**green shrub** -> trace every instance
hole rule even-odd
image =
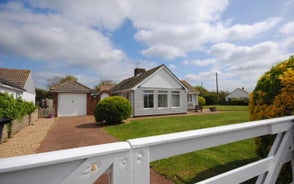
[[[204,97],[206,101],[206,105],[214,105],[218,103],[218,96],[216,94],[212,94],[210,95],[204,96]]]
[[[205,98],[201,96],[198,96],[198,104],[202,106],[204,106],[206,103]]]
[[[121,123],[123,119],[124,120],[130,117],[131,116],[132,108],[130,102],[125,98],[117,96],[111,96],[113,97],[108,97],[100,101],[97,105],[94,113],[96,122],[100,122],[101,123],[105,121],[105,122],[110,123]]]
[[[0,93],[0,117],[3,117],[13,119],[17,119],[22,118],[22,117],[35,111],[37,107],[32,103],[30,102],[23,101],[22,98],[14,99],[12,95],[10,95],[7,93]]]
[[[250,120],[256,120],[272,118],[284,116],[293,115],[294,113],[294,103],[293,105],[294,97],[294,58],[292,55],[289,59],[284,61],[273,67],[260,78],[254,90],[250,95],[249,109],[250,113]],[[261,157],[266,157],[270,149],[275,137],[267,135],[256,139],[257,150],[257,154]],[[280,172],[280,176],[277,183],[290,183],[291,179],[291,170],[289,166],[283,168],[283,171]]]
[[[231,105],[248,105],[249,101],[249,99],[247,98],[241,98],[243,99],[236,98],[232,98],[234,99],[230,99],[230,101],[226,104]]]

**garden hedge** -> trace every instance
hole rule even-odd
[[[33,103],[29,102],[23,101],[21,97],[17,99],[14,99],[12,95],[10,95],[7,93],[1,93],[0,91],[0,117],[8,118],[13,119],[19,119],[26,115],[31,113],[35,111],[37,108]]]

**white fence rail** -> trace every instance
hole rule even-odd
[[[231,125],[195,130],[129,140],[125,142],[121,142],[71,149],[30,155],[10,158],[0,159],[0,183],[6,184],[17,183],[27,184],[38,183],[94,183],[103,173],[109,173],[110,179],[110,183],[117,184],[150,184],[150,173],[149,164],[153,161],[169,157],[199,150],[242,140],[269,134],[277,134],[277,137],[267,158],[252,163],[208,179],[199,183],[240,183],[256,176],[258,176],[257,183],[275,183],[280,170],[283,164],[292,160],[292,169],[294,164],[293,159],[294,155],[293,146],[293,124],[294,116],[264,120]]]

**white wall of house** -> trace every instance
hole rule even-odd
[[[23,91],[16,89],[12,87],[6,86],[8,85],[2,85],[4,86],[0,86],[0,92],[5,93],[5,92],[13,96],[15,99],[21,96],[22,96],[23,92]]]
[[[26,92],[23,92],[22,96],[21,94],[22,99],[28,102],[32,102],[34,104],[35,103],[35,99],[36,95],[31,93],[29,93],[25,91]]]
[[[142,82],[134,91],[133,112],[133,116],[140,116],[155,115],[168,114],[187,113],[187,92],[179,82],[167,70],[163,69],[155,73],[149,78]],[[153,95],[153,107],[149,108],[144,107],[144,94],[147,92],[151,92]],[[165,107],[160,107],[159,103],[159,96],[162,92],[167,95],[167,103]],[[179,92],[179,98],[180,102],[179,106],[173,106],[173,92]]]
[[[23,100],[30,102],[35,103],[35,99],[36,95],[35,88],[32,76],[32,73],[30,73],[27,80],[25,85],[24,88],[26,90],[23,94],[22,96]]]
[[[186,113],[187,111],[187,92],[183,89],[177,89],[157,88],[151,88],[153,89],[147,88],[138,88],[134,93],[134,103],[133,116],[145,116],[152,115],[171,114]],[[152,91],[153,93],[153,101],[154,103],[152,108],[144,108],[144,92],[146,91]],[[160,92],[161,91],[166,91],[167,93],[167,107],[159,107],[158,100],[158,96]],[[175,107],[173,107],[172,102],[172,92],[174,91],[178,91],[180,96],[180,102],[179,106]]]
[[[142,82],[144,83],[140,85],[140,87],[145,88],[182,88],[182,86],[169,74],[166,70],[162,69],[163,70],[159,70],[156,74],[146,81]]]
[[[27,80],[25,85],[24,88],[25,89],[27,93],[36,94],[35,89],[34,82],[33,81],[32,74],[30,73]]]
[[[187,94],[187,104],[188,110],[191,110],[195,108],[195,105],[198,105],[198,95],[196,94]]]

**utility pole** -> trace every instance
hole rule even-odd
[[[218,73],[216,71],[216,92],[218,95]]]

